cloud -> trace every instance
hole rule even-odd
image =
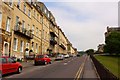
[[[85,50],[89,48],[97,49],[98,44],[100,43],[104,43],[104,32],[106,31],[106,27],[109,26],[117,26],[118,15],[117,2],[63,2],[58,3],[56,2],[51,3],[53,2],[49,2],[45,5],[49,7],[47,8],[52,12],[56,19],[58,25],[61,27],[65,34],[71,42],[73,45],[73,46],[78,48],[78,50]]]
[[[41,0],[39,1],[46,2],[118,2],[120,0]]]

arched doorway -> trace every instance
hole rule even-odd
[[[8,42],[4,42],[4,51],[3,55],[8,56],[9,56],[9,43]]]

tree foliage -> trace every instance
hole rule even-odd
[[[106,45],[104,47],[104,51],[109,53],[112,54],[113,53],[120,54],[120,32],[115,31],[113,32],[112,32],[108,35],[110,36],[107,36],[105,41]]]
[[[85,51],[87,52],[85,53],[92,54],[94,53],[94,49],[89,49]]]

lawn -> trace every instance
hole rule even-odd
[[[120,69],[118,69],[119,65],[118,67],[118,63],[120,63],[119,59],[120,61],[120,56],[112,55],[103,55],[105,56],[101,55],[98,55],[94,57],[99,61],[101,62],[99,63],[101,63],[111,72],[116,76],[120,78],[120,71],[119,73]]]

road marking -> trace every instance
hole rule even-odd
[[[64,65],[67,65],[67,63],[64,63]]]
[[[68,61],[68,63],[70,62],[72,61]]]
[[[79,69],[75,76],[74,80],[79,80],[81,74],[83,70],[87,57],[85,59],[79,68]]]

